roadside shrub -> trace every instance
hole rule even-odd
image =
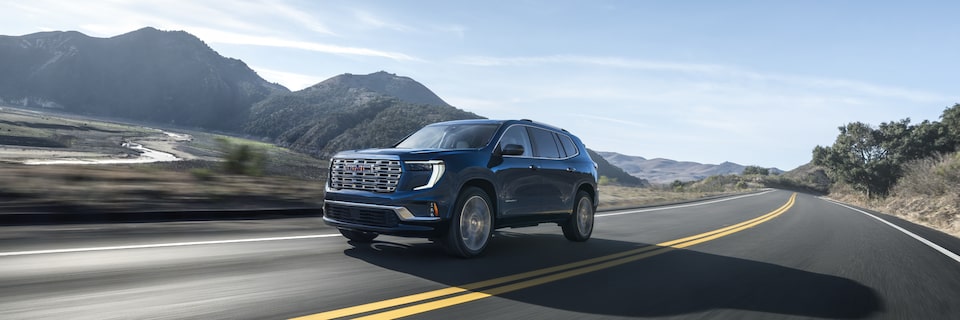
[[[236,174],[256,176],[262,175],[265,170],[267,161],[266,151],[261,148],[249,144],[241,143],[234,143],[225,138],[220,138],[218,141],[224,156],[223,170],[229,174]]]
[[[618,179],[616,178],[611,178],[607,176],[601,176],[598,180],[598,184],[601,185],[617,185],[618,183]]]
[[[903,169],[905,173],[895,188],[895,193],[902,195],[908,195],[939,196],[960,190],[960,153],[956,153],[949,155],[935,155],[931,157],[916,160],[908,162]]]
[[[741,180],[736,183],[736,188],[739,189],[747,189],[748,187],[747,183],[745,181]]]

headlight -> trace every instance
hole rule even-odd
[[[406,170],[411,171],[431,171],[431,174],[426,184],[412,189],[414,190],[422,190],[431,188],[435,186],[442,176],[445,170],[445,166],[443,160],[431,160],[429,161],[406,161],[405,164]]]

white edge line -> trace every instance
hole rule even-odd
[[[863,214],[875,219],[891,227],[900,231],[905,234],[938,251],[948,257],[960,263],[960,256],[920,236],[902,228],[890,222],[864,211],[831,199],[821,197],[820,198],[829,202]]]
[[[258,238],[246,239],[224,240],[208,241],[188,242],[172,243],[154,244],[104,247],[77,248],[67,249],[42,250],[13,252],[0,252],[0,257],[46,254],[83,252],[100,251],[117,250],[134,249],[151,248],[172,247],[201,245],[220,244],[272,241],[291,240],[319,238],[334,237],[342,236],[339,234],[321,234],[319,235],[311,235],[283,237]]]
[[[642,209],[632,210],[602,214],[596,214],[595,217],[603,217],[614,216],[647,212],[666,210],[698,206],[711,204],[728,201],[749,197],[762,195],[775,191],[772,189],[762,192],[743,195],[724,198],[708,201],[691,203],[689,204],[675,205]]]

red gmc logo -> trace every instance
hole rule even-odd
[[[344,170],[345,169],[347,171],[358,172],[362,172],[370,169],[360,165],[356,165],[354,166],[345,166]]]

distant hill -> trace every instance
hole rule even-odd
[[[409,78],[382,72],[367,75],[344,74],[334,77],[300,91],[274,95],[254,105],[242,132],[250,135],[269,138],[279,145],[321,157],[328,157],[338,151],[350,149],[389,146],[427,124],[441,121],[483,118],[477,115],[450,106],[423,85]]]
[[[265,81],[241,61],[221,56],[196,37],[181,31],[162,31],[152,28],[142,29],[110,38],[93,38],[78,32],[44,32],[21,36],[0,36],[0,103],[19,106],[53,108],[72,113],[123,118],[133,120],[217,130],[233,131],[244,122],[252,105],[276,92],[289,92],[285,87]]]
[[[725,162],[718,165],[679,161],[659,158],[655,159],[648,159],[637,156],[629,156],[613,152],[597,152],[601,156],[614,165],[633,176],[658,184],[669,183],[677,180],[686,182],[701,180],[713,175],[741,174],[746,166],[729,162]],[[782,170],[775,168],[770,168],[771,174],[781,174]]]
[[[615,181],[614,184],[624,185],[625,186],[647,187],[651,185],[647,180],[638,178],[629,174],[622,169],[610,163],[598,153],[592,150],[588,149],[588,152],[591,157],[598,165],[598,172],[599,174]]]

